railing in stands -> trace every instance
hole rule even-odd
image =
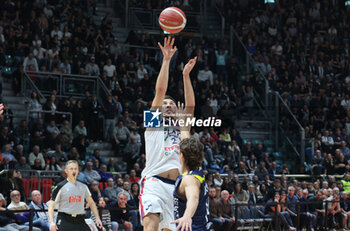
[[[21,91],[24,96],[30,98],[32,91],[36,91],[40,98],[41,102],[45,102],[45,98],[51,95],[54,89],[57,93],[56,97],[60,98],[64,98],[72,96],[76,99],[83,99],[84,97],[85,91],[89,91],[91,95],[96,95],[98,100],[102,107],[104,107],[104,103],[106,102],[107,96],[111,95],[108,89],[101,79],[97,76],[80,75],[68,74],[57,73],[43,72],[26,72],[22,78],[22,87]],[[114,103],[115,101],[114,97],[113,99]]]
[[[275,92],[271,91],[268,80],[257,66],[254,61],[251,55],[247,50],[240,37],[238,35],[232,25],[230,28],[230,54],[238,59],[243,71],[242,76],[238,79],[241,83],[247,74],[248,74],[255,84],[254,85],[255,100],[256,104],[260,110],[259,113],[261,113],[265,119],[271,121],[274,125],[275,144],[276,151],[279,151],[289,155],[290,159],[295,163],[303,167],[305,160],[305,134],[304,129],[300,124],[289,108],[287,104],[277,96]],[[300,157],[300,163],[297,163],[297,161]],[[288,125],[288,120],[292,124]],[[284,118],[288,118],[287,122]],[[295,125],[294,128],[290,125]],[[294,165],[289,167],[295,167]]]
[[[219,9],[215,3],[215,5],[216,11],[220,17],[221,21],[221,38],[224,38],[225,32],[225,18],[221,11]]]
[[[67,74],[56,73],[46,72],[26,72],[25,75],[30,78],[32,82],[31,86],[35,85],[35,90],[38,90],[42,95],[46,96],[50,96],[53,90],[57,91],[57,97],[66,97],[73,96],[77,98],[84,98],[85,91],[89,91],[92,94],[98,94],[97,90],[98,78],[97,76],[79,75]]]
[[[45,97],[37,87],[29,76],[24,72],[23,76],[22,74],[21,88],[21,92],[24,97],[29,98],[31,97],[31,93],[34,91],[37,92],[38,96],[41,101],[44,101],[45,99]]]
[[[279,119],[277,139],[276,140],[280,147],[284,146],[289,144],[294,151],[299,156],[301,165],[305,163],[305,131],[303,127],[282,98],[277,90],[274,94],[276,98],[275,103],[276,101],[276,109],[278,109],[278,115]]]
[[[292,221],[297,230],[301,230],[309,224],[309,222],[303,222],[302,218],[306,216],[302,215],[301,206],[304,206],[310,208],[322,207],[322,210],[312,209],[312,213],[316,218],[316,224],[311,224],[312,229],[317,228],[330,230],[335,223],[331,224],[330,223],[332,217],[332,213],[330,211],[331,207],[342,201],[336,200],[329,200],[320,200],[297,202],[275,202],[275,201],[267,203],[237,203],[235,202],[230,204],[233,211],[235,220],[232,228],[236,231],[239,230],[278,230],[282,224],[281,222],[276,222],[276,218],[280,221],[278,210],[278,206],[282,207],[281,205],[286,208],[289,205],[295,205],[295,219]],[[48,209],[28,209],[26,210],[1,210],[0,214],[5,213],[24,213],[29,212],[29,231],[33,230],[33,225],[34,213],[39,212],[48,212]],[[110,212],[123,210],[120,208],[111,207],[107,208]],[[265,212],[266,207],[275,208],[269,213]],[[136,207],[126,208],[126,210],[138,210]],[[321,219],[317,219],[317,215],[321,217]],[[212,223],[210,217],[208,223]],[[90,209],[85,209],[85,211],[90,211]],[[84,218],[89,220],[89,217]],[[54,212],[59,211],[55,209]]]
[[[28,121],[30,121],[30,118],[33,118],[33,114],[37,114],[35,116],[35,118],[45,118],[45,115],[49,115],[47,114],[53,115],[57,115],[61,117],[61,119],[60,121],[68,120],[70,123],[71,126],[72,124],[72,113],[70,112],[52,111],[44,110],[36,111],[38,110],[27,110],[26,119]],[[59,125],[61,124],[56,124]]]

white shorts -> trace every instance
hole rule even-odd
[[[140,203],[139,210],[140,208],[141,224],[143,219],[148,213],[153,213],[160,215],[159,231],[160,230],[165,228],[171,230],[176,230],[175,224],[170,224],[170,222],[174,221],[174,213],[173,194],[175,187],[175,185],[169,182],[165,183],[165,182],[155,177],[149,177],[141,179]]]

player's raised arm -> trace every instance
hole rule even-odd
[[[184,104],[185,103],[181,103],[179,101],[177,106],[176,113],[176,119],[186,121],[187,117],[188,117],[185,111]],[[180,139],[182,140],[190,137],[190,125],[188,126],[184,125],[179,125],[180,129]]]
[[[200,183],[194,176],[188,175],[183,178],[181,187],[183,187],[185,192],[186,198],[187,199],[185,213],[184,211],[183,217],[180,218],[171,223],[173,224],[178,223],[177,230],[192,230],[192,218],[194,215],[197,209],[199,201],[200,189]]]
[[[195,102],[195,98],[193,88],[191,83],[190,74],[191,71],[195,65],[197,60],[197,57],[194,58],[189,60],[189,61],[185,66],[183,72],[184,89],[185,101],[185,107],[186,105],[185,111],[187,114],[191,114],[193,117],[194,112]]]
[[[161,50],[163,55],[163,59],[161,68],[156,82],[155,91],[156,91],[155,96],[153,100],[151,109],[153,110],[157,108],[158,107],[162,106],[163,100],[167,90],[169,74],[169,67],[172,56],[173,56],[177,49],[175,45],[175,47],[173,47],[175,39],[170,37],[164,37],[164,46],[162,46],[159,42],[158,44]]]

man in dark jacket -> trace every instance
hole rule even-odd
[[[118,195],[118,199],[117,203],[111,203],[111,208],[116,208],[116,210],[112,210],[111,213],[112,221],[114,221],[118,222],[119,227],[122,227],[126,229],[126,231],[131,231],[133,230],[133,226],[131,222],[130,221],[130,213],[128,209],[130,209],[130,208],[127,203],[127,194],[124,192],[120,192]],[[115,231],[114,227],[111,228]]]

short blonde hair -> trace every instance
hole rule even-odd
[[[67,161],[67,162],[65,166],[65,168],[67,168],[69,164],[76,164],[79,168],[79,165],[77,161],[75,160],[71,160]]]

